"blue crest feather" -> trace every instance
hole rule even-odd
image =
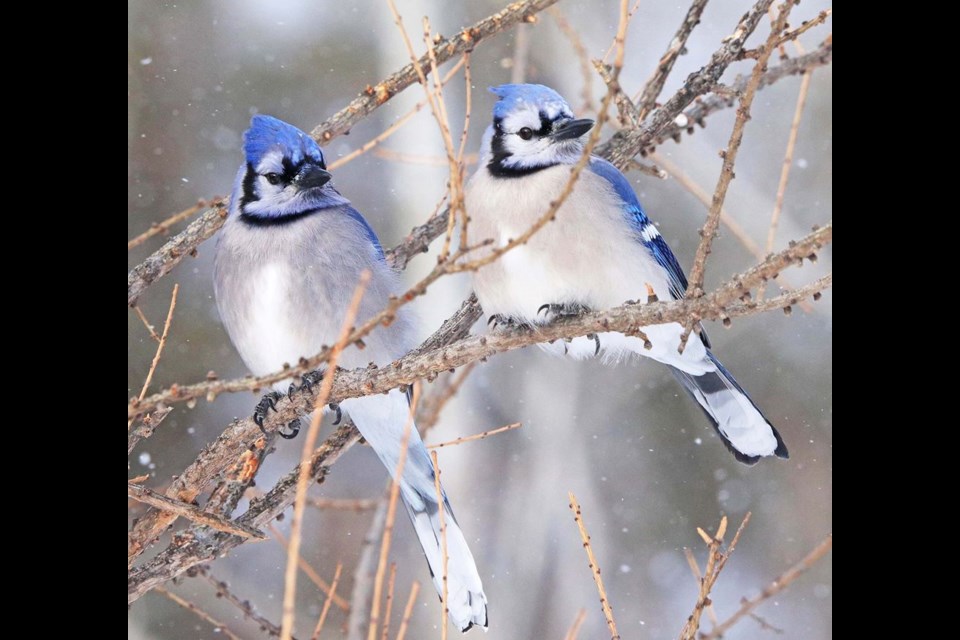
[[[536,84],[506,84],[488,89],[501,99],[493,106],[493,114],[495,119],[501,119],[519,107],[526,105],[534,106],[538,111],[553,105],[557,111],[572,118],[572,113],[569,106],[560,94],[547,86]]]
[[[244,133],[244,152],[249,163],[255,166],[259,163],[265,154],[274,149],[279,149],[285,157],[295,164],[307,157],[324,164],[323,154],[319,145],[306,133],[296,127],[274,117],[266,115],[257,115],[252,118],[250,128]]]

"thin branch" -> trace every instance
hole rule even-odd
[[[569,492],[569,506],[574,515],[588,559],[590,569],[597,587],[604,616],[611,634],[611,640],[619,640],[620,636],[613,617],[613,612],[608,600],[601,576],[600,568],[592,549],[590,542],[590,537],[587,532],[582,516],[581,509],[573,493]]]
[[[307,501],[309,505],[322,510],[340,510],[360,512],[374,510],[381,501],[375,498],[369,499],[344,499],[322,498],[309,498],[309,496]]]
[[[801,35],[812,28],[824,23],[828,17],[832,15],[832,8],[821,11],[814,19],[803,22],[800,27],[795,29],[786,31],[775,41],[774,46],[778,48],[782,47],[787,42],[794,41]],[[760,50],[746,50],[741,55],[742,59],[758,58],[760,54]]]
[[[673,177],[676,181],[699,200],[708,210],[711,205],[711,196],[676,164],[661,154],[654,154],[653,159],[662,165],[669,175]],[[758,260],[763,260],[770,252],[765,252],[746,230],[723,205],[720,212],[720,220],[738,241]],[[784,276],[779,276],[776,280],[785,288],[792,290],[793,286]],[[814,311],[814,306],[802,299],[800,306],[803,311],[809,313]]]
[[[397,566],[395,562],[390,564],[385,610],[383,618],[383,624],[381,640],[388,640],[388,634],[394,596],[395,584]]]
[[[417,421],[422,435],[435,426],[439,419],[440,414],[446,405],[459,391],[466,379],[475,368],[476,363],[470,363],[458,371],[455,375],[451,375],[444,386],[434,385],[432,393],[424,398],[421,404],[421,412],[424,416]]]
[[[221,197],[215,197],[209,200],[199,199],[196,204],[158,223],[153,223],[149,229],[128,241],[128,251],[138,246],[154,236],[167,233],[172,226],[180,222],[189,218],[203,210],[209,207],[224,203],[225,198]]]
[[[420,588],[419,582],[413,581],[410,592],[404,611],[403,616],[396,640],[404,640],[412,614],[414,605]]]
[[[723,163],[706,222],[701,230],[701,237],[690,273],[686,296],[694,298],[703,295],[703,282],[706,260],[711,250],[712,242],[719,225],[720,212],[730,183],[734,177],[734,166],[754,98],[767,62],[775,49],[774,43],[786,24],[793,2],[788,0],[781,7],[774,24],[757,60],[738,108],[735,121],[727,147],[721,154]],[[689,324],[684,335],[689,336],[691,326]],[[687,340],[681,340],[681,351]]]
[[[165,596],[180,606],[190,611],[214,627],[215,632],[222,633],[231,640],[243,640],[234,633],[224,624],[206,612],[195,604],[159,586],[156,591]]]
[[[338,562],[331,585],[330,593],[327,597],[322,608],[318,621],[311,636],[311,640],[318,640],[320,634],[323,628],[333,600],[339,581],[343,567],[342,563]]]
[[[196,249],[202,242],[211,237],[225,222],[228,211],[223,201],[213,202],[213,207],[205,211],[198,219],[193,221],[186,229],[171,239],[128,273],[128,306],[133,306],[139,297],[148,287],[168,273],[186,256],[196,254]]]
[[[155,341],[160,342],[160,336],[156,333],[155,328],[147,319],[144,314],[140,307],[135,305],[132,308],[147,330],[151,337]]]
[[[781,170],[773,213],[772,213],[766,241],[765,249],[768,253],[773,250],[776,233],[782,211],[796,144],[798,136],[798,132],[812,77],[812,72],[808,71],[803,74],[795,108]]]
[[[699,579],[699,590],[698,597],[693,610],[680,634],[680,640],[695,640],[703,610],[710,605],[709,595],[727,561],[734,551],[738,542],[752,515],[748,512],[742,521],[732,541],[725,551],[721,550],[723,544],[728,522],[726,516],[722,517],[716,533],[712,536],[697,526],[697,532],[708,546],[708,557],[706,566],[702,574],[696,564],[695,560],[688,554],[688,559],[692,564],[695,574],[703,576]]]
[[[258,530],[229,520],[215,514],[206,512],[195,506],[169,498],[141,485],[128,482],[128,496],[138,501],[197,523],[206,525],[221,531],[246,538],[265,539],[265,534]]]
[[[715,86],[713,94],[697,99],[694,104],[677,116],[646,143],[640,152],[649,153],[658,145],[669,139],[679,142],[683,133],[691,134],[695,132],[695,124],[701,127],[705,126],[707,117],[718,111],[731,107],[736,103],[730,96],[741,94],[745,89],[749,76],[738,76],[728,87]],[[831,63],[833,50],[831,41],[827,41],[811,53],[792,58],[777,66],[771,68],[763,74],[758,90],[768,87],[785,78],[800,74]],[[598,152],[603,153],[604,148]]]
[[[460,437],[453,440],[426,446],[429,449],[435,449],[462,444],[466,442],[481,440],[494,435],[515,429],[522,426],[521,422],[514,423],[480,433],[465,437]]]
[[[310,469],[306,463],[314,451],[319,433],[323,413],[322,409],[327,403],[332,386],[332,375],[324,375],[321,381],[321,387],[314,405],[311,423],[304,439],[299,468],[299,474],[295,494],[293,515],[291,525],[284,584],[284,591],[281,628],[281,640],[289,640],[292,634],[295,609],[295,599],[299,554],[307,488],[310,477]],[[372,276],[370,270],[364,270],[360,276],[351,300],[345,312],[338,339],[333,348],[328,363],[328,371],[335,371],[342,351],[346,346],[364,294]]]
[[[280,627],[254,610],[249,600],[243,600],[231,591],[228,584],[224,581],[219,580],[212,575],[209,566],[201,565],[196,568],[196,576],[201,577],[214,587],[217,597],[221,598],[241,611],[244,616],[259,625],[260,629],[273,636],[280,636]]]
[[[564,637],[564,640],[577,640],[579,633],[581,627],[586,618],[587,612],[585,608],[581,608],[571,626],[568,630]]]
[[[753,598],[749,599],[744,598],[739,609],[729,618],[712,629],[710,633],[701,636],[702,640],[715,640],[722,637],[729,629],[745,616],[751,615],[755,608],[787,587],[798,577],[808,570],[825,555],[832,547],[832,534],[829,535],[801,561],[776,578],[759,594]]]
[[[138,397],[138,401],[143,400],[151,381],[163,351],[169,332],[175,307],[179,289],[179,285],[175,284],[171,295],[171,299],[162,334],[159,341],[155,354]]]
[[[301,555],[298,560],[299,567],[315,586],[338,606],[342,611],[347,612],[352,611],[352,606],[347,600],[333,591],[332,584],[326,582],[312,566]],[[289,545],[287,540],[279,530],[272,524],[267,524],[267,528],[286,553],[289,551]]]
[[[708,0],[694,0],[688,10],[684,19],[664,54],[661,58],[653,75],[649,78],[642,91],[634,101],[638,103],[639,120],[643,120],[652,110],[661,91],[679,56],[685,53],[686,43],[695,27],[699,24],[701,15],[706,5]]]
[[[558,0],[526,0],[512,3],[500,11],[462,30],[448,39],[441,39],[431,50],[439,65],[470,50],[481,42],[517,24],[535,22],[537,13],[553,4]],[[405,88],[418,81],[417,71],[412,62],[373,87],[369,86],[346,107],[312,131],[311,135],[322,144],[350,129],[352,126]],[[425,68],[429,65],[429,55],[425,54],[419,58],[418,63]]]
[[[426,99],[416,103],[412,109],[392,123],[389,127],[359,148],[340,158],[329,165],[328,170],[332,171],[347,164],[382,143],[399,130],[420,111],[427,103]],[[464,66],[465,58],[461,58],[455,65],[448,70],[441,81],[444,85]]]
[[[441,598],[442,602],[441,617],[441,640],[447,640],[448,616],[449,612],[448,571],[448,553],[444,507],[445,502],[440,482],[440,476],[441,472],[438,461],[437,451],[431,451],[430,456],[433,464],[435,493],[437,499],[440,528],[440,540],[442,564],[442,589]]]
[[[617,166],[623,168],[637,154],[646,147],[668,126],[674,122],[678,115],[697,97],[711,90],[718,82],[724,71],[739,55],[747,39],[757,27],[773,0],[757,0],[753,7],[743,16],[731,36],[725,39],[723,44],[711,57],[709,63],[697,72],[689,76],[684,84],[664,105],[653,112],[640,127],[623,130],[614,135],[612,139],[598,149],[598,154],[603,156]]]

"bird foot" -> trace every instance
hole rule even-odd
[[[537,313],[538,318],[542,317],[544,321],[548,323],[558,319],[578,316],[590,311],[589,308],[578,303],[562,304],[547,303],[540,306]]]
[[[272,409],[276,412],[276,402],[284,396],[275,390],[264,395],[256,406],[252,417],[254,421],[265,435],[266,433],[263,424],[269,410]]]
[[[494,314],[489,317],[487,324],[492,330],[497,330],[501,328],[509,329],[518,327],[522,324],[512,317],[505,316],[500,314]]]
[[[296,437],[301,429],[301,422],[299,418],[295,418],[295,419],[288,423],[286,427],[289,431],[285,432],[281,430],[277,432],[280,437],[286,439],[292,439]]]

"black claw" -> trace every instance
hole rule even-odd
[[[489,317],[487,325],[489,327],[492,325],[494,329],[504,326],[511,327],[516,326],[517,321],[510,317],[499,314],[494,314]]]
[[[282,397],[281,393],[275,391],[265,394],[255,408],[253,419],[264,434],[267,434],[263,426],[263,422],[266,417],[269,410],[272,409],[276,412],[276,401]]]
[[[595,357],[598,355],[601,347],[599,337],[599,335],[595,333],[591,333],[586,336],[588,338],[592,338],[595,342]]]
[[[331,410],[336,412],[336,417],[332,424],[337,427],[341,422],[342,418],[342,413],[341,409],[339,405],[335,403],[330,403],[328,406]]]
[[[296,418],[287,424],[287,429],[289,429],[289,432],[284,432],[283,430],[279,430],[278,433],[279,436],[285,439],[292,439],[296,437],[301,429],[301,423],[299,418]]]
[[[305,389],[312,392],[313,387],[323,379],[323,372],[315,371],[306,372],[302,377],[302,383],[299,389]]]
[[[548,303],[540,306],[537,313],[538,316],[545,311],[549,320],[551,315],[557,318],[561,318],[578,316],[591,310],[587,307],[578,303],[562,304]]]
[[[537,312],[537,315],[540,315],[544,310],[548,310],[549,312],[554,305],[547,303],[540,306]]]

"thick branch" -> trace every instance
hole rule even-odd
[[[607,311],[586,314],[577,318],[531,329],[521,328],[485,336],[474,336],[457,341],[447,347],[414,352],[381,369],[364,369],[338,373],[331,396],[332,401],[339,402],[348,398],[385,392],[423,377],[461,366],[499,352],[557,339],[578,337],[597,331],[629,331],[634,327],[667,322],[684,322],[697,313],[705,319],[721,318],[722,307],[783,269],[808,257],[833,238],[831,222],[791,246],[731,280],[701,301],[683,300],[640,305],[628,305]],[[181,402],[226,392],[246,391],[264,385],[259,378],[242,378],[233,380],[211,381],[173,388],[146,398],[141,403],[128,405],[128,417],[150,410],[163,403]],[[296,411],[289,411],[288,400],[284,399],[277,403],[278,414],[270,414],[270,424],[285,424],[312,406],[301,401],[307,398],[314,400],[315,392],[294,393]],[[465,304],[461,311],[470,317],[470,306]],[[278,372],[262,378],[268,380],[284,372]]]
[[[688,77],[682,87],[661,107],[655,110],[639,127],[620,131],[609,142],[598,149],[598,154],[607,158],[614,164],[621,168],[626,167],[630,160],[659,135],[661,131],[671,124],[676,118],[696,97],[704,94],[713,89],[726,69],[740,54],[748,37],[752,34],[766,13],[773,0],[758,0],[739,22],[734,32],[712,56],[708,64]]]

